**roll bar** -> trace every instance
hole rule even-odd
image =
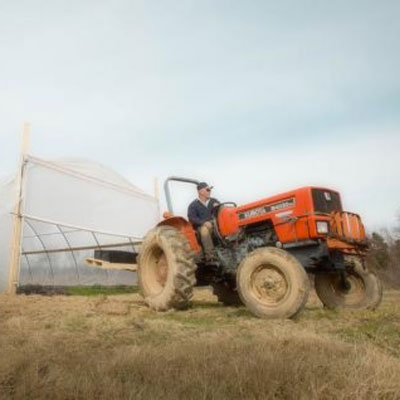
[[[198,185],[199,181],[192,179],[181,177],[171,176],[166,179],[164,183],[164,188],[166,199],[168,211],[172,214],[173,214],[173,210],[171,197],[170,190],[169,182],[173,181],[177,182],[195,184],[193,185]]]

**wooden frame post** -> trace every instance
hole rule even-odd
[[[154,177],[153,179],[154,189],[154,196],[157,201],[158,210],[158,214],[159,220],[161,217],[161,209],[160,198],[159,181],[158,177]]]
[[[23,221],[23,204],[25,168],[25,160],[29,145],[31,127],[29,123],[25,122],[24,125],[21,146],[19,167],[16,178],[16,195],[14,211],[14,217],[12,238],[10,254],[9,269],[9,276],[8,293],[15,296],[19,280],[21,245]]]

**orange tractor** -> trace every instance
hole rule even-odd
[[[364,259],[368,248],[364,227],[358,214],[343,211],[339,193],[333,190],[317,187],[305,187],[241,206],[231,203],[223,203],[215,207],[213,221],[213,237],[217,262],[207,263],[196,231],[184,217],[173,215],[169,183],[173,181],[198,185],[195,180],[170,176],[165,183],[165,192],[169,212],[164,214],[164,220],[147,234],[142,244],[138,259],[138,278],[142,294],[146,302],[151,308],[161,311],[187,308],[195,285],[211,286],[219,301],[227,305],[245,305],[254,315],[264,318],[277,318],[292,317],[301,311],[308,299],[310,288],[308,274],[314,274],[316,293],[327,308],[343,308],[360,309],[377,307],[382,297],[382,288],[379,280],[365,265]]]

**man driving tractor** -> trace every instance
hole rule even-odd
[[[212,237],[213,226],[212,225],[212,211],[220,202],[216,199],[211,197],[212,185],[211,187],[205,182],[201,182],[197,185],[198,197],[188,206],[188,218],[200,235],[205,255],[207,261],[212,261],[215,259],[214,248]]]

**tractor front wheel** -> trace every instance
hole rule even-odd
[[[345,261],[352,266],[347,268],[345,277],[346,281],[344,282],[343,277],[338,273],[320,273],[315,275],[315,287],[317,295],[326,308],[333,309],[375,309],[380,303],[382,299],[382,286],[380,281],[375,274],[371,272],[364,266],[358,257],[348,256]]]
[[[243,260],[238,269],[237,276],[237,286],[240,297],[243,302],[250,311],[257,316],[263,318],[290,318],[299,313],[306,303],[308,298],[310,287],[308,276],[303,268],[297,259],[284,250],[270,247],[254,250]]]
[[[146,303],[152,308],[158,311],[166,311],[173,308],[178,309],[183,309],[187,307],[192,296],[193,292],[193,287],[196,283],[195,274],[196,266],[190,246],[186,238],[178,230],[173,227],[167,226],[159,226],[149,232],[146,236],[141,246],[138,261],[138,280],[141,293]]]

